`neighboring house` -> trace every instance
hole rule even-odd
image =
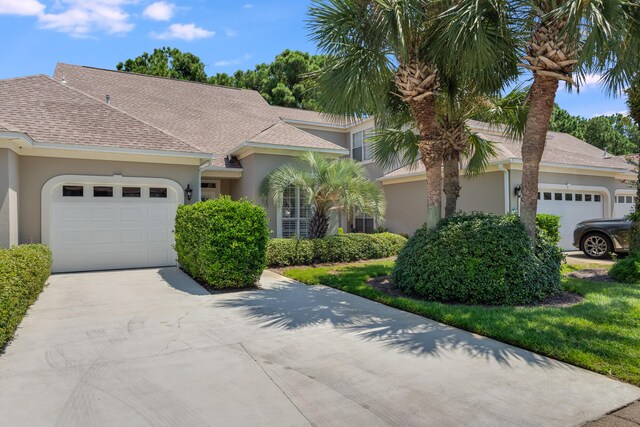
[[[560,245],[564,250],[573,249],[572,236],[575,225],[582,220],[606,217],[623,217],[634,207],[635,184],[636,174],[633,170],[634,166],[619,156],[611,156],[599,149],[568,134],[549,131],[539,176],[538,212],[554,214],[561,216]],[[482,211],[500,214],[519,211],[519,196],[522,177],[521,142],[505,137],[503,129],[480,122],[470,121],[469,127],[483,139],[495,142],[498,153],[484,173],[473,179],[461,178],[461,194],[457,208],[462,211]],[[421,163],[411,167],[398,169],[384,175],[379,180],[383,185],[388,203],[387,226],[396,232],[411,233],[424,222],[426,207],[422,199],[425,192],[425,175]]]
[[[258,92],[59,63],[52,78],[40,75],[0,81],[0,246],[40,242],[48,244],[53,250],[55,272],[168,265],[175,264],[172,229],[177,205],[227,195],[237,199],[244,197],[264,204],[257,191],[266,174],[308,149],[334,156],[350,155],[364,163],[372,178],[380,180],[388,199],[387,227],[392,231],[411,233],[423,223],[425,207],[424,175],[420,169],[401,169],[385,174],[371,159],[365,136],[373,127],[373,119],[354,122],[303,110],[270,106]],[[634,192],[619,180],[636,178],[621,158],[607,158],[600,150],[566,135],[551,133],[541,175],[541,209],[564,214],[567,228],[580,219],[610,215]],[[517,144],[501,140],[500,132],[483,129],[482,137],[501,141],[502,153],[485,174],[472,181],[464,181],[459,207],[465,210],[484,210],[499,213],[518,209],[514,189],[521,182]],[[306,218],[300,216],[303,201],[295,188],[287,193],[282,207],[265,203],[273,236],[306,235]],[[357,215],[350,224],[337,220],[346,230],[372,231],[376,220]]]

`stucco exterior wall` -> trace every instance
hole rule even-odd
[[[413,234],[416,230],[424,224],[426,216],[426,182],[421,180],[404,183],[383,185],[387,203],[386,227],[392,232],[399,233]],[[461,191],[457,206],[459,211],[481,211],[499,214],[504,214],[504,183],[503,172],[490,172],[473,179],[461,177]]]
[[[231,196],[234,200],[244,197],[266,208],[269,221],[269,226],[272,238],[276,236],[277,226],[276,219],[277,215],[277,211],[276,207],[272,201],[265,202],[259,195],[260,185],[268,173],[286,163],[290,163],[295,161],[295,157],[265,154],[252,154],[241,159],[243,170],[243,176],[240,180],[229,181],[229,187]]]
[[[19,239],[20,243],[37,243],[41,241],[41,193],[43,185],[51,178],[61,175],[92,175],[107,176],[120,175],[134,177],[167,178],[175,181],[183,188],[189,185],[193,188],[197,188],[198,182],[198,166],[109,161],[70,159],[23,156],[19,156],[20,196],[19,200],[20,222]]]
[[[19,220],[18,205],[19,183],[19,170],[18,155],[8,149],[0,149],[0,247],[10,247],[19,243]]]
[[[350,132],[340,132],[336,131],[324,130],[311,129],[300,127],[300,129],[304,131],[314,135],[338,145],[349,150],[350,148]]]

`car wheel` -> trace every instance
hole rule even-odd
[[[609,237],[602,233],[588,233],[582,240],[581,248],[583,252],[587,257],[597,259],[607,259],[613,251],[613,245]]]

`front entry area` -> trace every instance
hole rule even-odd
[[[164,179],[123,177],[70,176],[52,178],[44,187],[42,195],[42,241],[49,245],[53,254],[53,272],[66,272],[166,266],[176,265],[176,255],[173,249],[173,225],[178,204],[183,203],[183,193],[181,187],[173,181]]]

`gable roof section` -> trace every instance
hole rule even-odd
[[[548,132],[546,145],[542,159],[542,163],[559,166],[610,169],[618,169],[622,172],[634,169],[622,156],[606,156],[604,151],[569,134],[556,132]],[[522,141],[504,136],[504,127],[491,125],[481,122],[469,121],[467,125],[483,139],[494,142],[498,153],[491,161],[491,163],[498,163],[510,160],[521,160]],[[423,173],[421,164],[417,163],[410,166],[397,169],[384,175],[381,180],[416,175]]]
[[[220,158],[230,153],[241,144],[253,138],[281,121],[279,115],[256,91],[225,87],[187,81],[64,64],[58,64],[54,74],[55,81],[65,80],[66,84],[101,100],[110,95],[111,104],[130,115],[154,126],[191,144],[204,151],[213,153]],[[301,131],[284,130],[283,126],[277,126],[279,134],[277,139],[273,134],[262,136],[262,143],[269,144],[268,140],[281,145],[314,147],[329,145],[336,150],[341,147]]]
[[[332,127],[349,128],[363,121],[337,115],[328,114],[314,111],[295,108],[291,108],[279,106],[271,106],[272,110],[284,121],[299,122],[310,124],[322,125]]]
[[[0,122],[6,131],[25,133],[35,142],[42,143],[158,151],[192,153],[202,153],[200,150],[179,139],[131,117],[106,104],[56,82],[47,76],[38,75],[0,81]],[[203,157],[207,155],[202,151]]]
[[[279,121],[269,127],[256,135],[248,139],[247,142],[256,144],[275,145],[284,145],[282,141],[290,141],[289,145],[298,148],[306,148],[343,151],[348,155],[348,151],[326,140],[313,135],[288,124],[282,121]]]

